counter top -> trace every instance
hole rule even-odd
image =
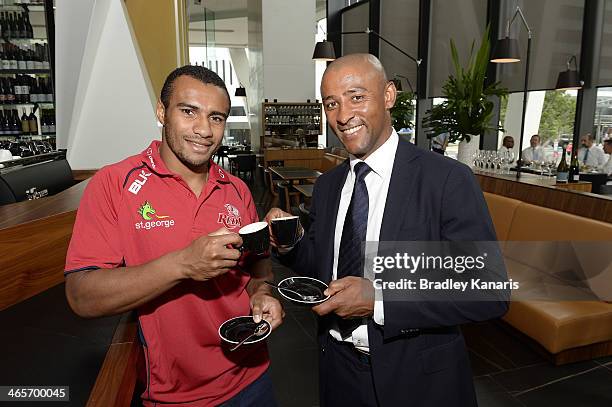
[[[55,195],[35,200],[21,202],[0,206],[0,230],[31,222],[63,213],[74,211],[78,208],[81,197],[89,180],[85,180]]]

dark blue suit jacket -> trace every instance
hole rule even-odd
[[[472,376],[465,344],[458,325],[469,322],[486,320],[502,316],[507,311],[507,301],[470,303],[442,302],[418,303],[412,302],[384,301],[384,326],[380,326],[370,319],[368,323],[369,345],[376,392],[382,406],[472,406],[476,404]],[[459,162],[419,148],[400,138],[393,168],[380,234],[379,241],[495,241],[496,237],[483,195],[470,169]],[[291,252],[280,257],[280,261],[298,273],[328,282],[332,279],[334,232],[341,191],[350,167],[347,161],[319,177],[314,187],[311,209],[311,226],[308,233]],[[327,319],[321,317],[319,338],[322,345],[329,339]]]

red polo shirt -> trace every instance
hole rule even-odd
[[[211,161],[208,181],[198,198],[181,178],[167,169],[159,154],[160,141],[154,141],[143,153],[103,168],[90,180],[80,204],[67,256],[65,273],[82,272],[104,272],[104,268],[141,265],[170,252],[185,248],[195,239],[223,227],[236,232],[243,225],[259,221],[250,191],[244,183]],[[235,269],[207,282],[185,281],[140,308],[138,314],[146,366],[147,388],[142,396],[146,404],[158,402],[195,406],[212,406],[226,401],[256,379],[267,369],[269,362],[266,346],[248,346],[231,354],[222,346],[217,330],[223,322],[235,316],[250,314],[249,296],[245,289],[250,276]]]

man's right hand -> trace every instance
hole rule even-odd
[[[233,248],[242,246],[242,239],[239,234],[228,231],[227,229],[222,228],[218,230],[195,240],[186,248],[181,251],[179,257],[183,272],[184,277],[199,281],[205,281],[216,277],[227,272],[236,266],[241,255],[240,250]]]
[[[278,218],[295,216],[291,214],[286,212],[285,212],[279,208],[271,208],[266,215],[264,220],[268,223],[269,227],[270,237],[270,242],[272,246],[278,249],[281,253],[286,250],[291,248],[282,245],[278,245],[275,237],[271,227],[271,220]],[[303,234],[303,230],[300,224],[300,232],[299,230],[300,235]]]

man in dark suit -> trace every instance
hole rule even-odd
[[[350,154],[350,158],[342,164],[320,176],[314,187],[310,229],[294,247],[278,247],[280,261],[302,275],[313,277],[329,283],[328,293],[332,298],[312,309],[319,315],[320,369],[320,397],[322,406],[474,406],[476,402],[468,356],[458,324],[500,317],[508,310],[506,301],[457,302],[452,300],[440,302],[391,301],[384,290],[375,289],[370,279],[363,278],[364,263],[360,245],[365,241],[495,241],[495,234],[482,193],[469,168],[454,160],[423,150],[399,139],[391,124],[390,109],[395,104],[396,90],[393,82],[388,81],[380,61],[370,54],[352,54],[335,60],[326,70],[321,87],[324,107],[329,124]],[[288,215],[274,207],[267,215],[266,220]]]

